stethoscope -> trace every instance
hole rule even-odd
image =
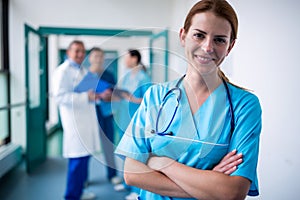
[[[179,84],[181,83],[185,76],[184,74],[178,81],[175,86],[166,93],[162,100],[162,102],[159,107],[159,111],[158,112],[156,121],[155,130],[152,130],[151,132],[152,134],[156,134],[160,136],[172,136],[173,134],[173,132],[169,131],[168,133],[167,131],[172,123],[176,114],[182,96],[182,92],[180,88],[179,89]],[[163,108],[165,105],[170,94],[175,94],[177,93],[176,102],[175,108],[173,114],[169,123],[164,130],[160,131],[158,130],[159,128],[158,126],[160,117],[162,112]],[[231,96],[229,90],[228,85],[224,79],[223,77],[222,80],[226,91],[226,95],[229,102],[229,109],[231,121],[230,122],[230,139],[232,135],[235,127],[234,117],[234,113],[233,108]]]

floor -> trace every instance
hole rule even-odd
[[[7,200],[62,200],[65,188],[66,176],[67,160],[61,157],[62,147],[61,143],[62,133],[58,131],[58,133],[51,135],[48,140],[48,159],[31,174],[27,174],[25,168],[25,164],[22,163],[0,179],[0,200]],[[119,192],[114,191],[113,186],[106,178],[106,173],[104,165],[98,160],[100,159],[92,158],[90,162],[89,181],[89,185],[85,190],[95,193],[97,197],[96,200],[123,200],[128,193],[127,191]]]

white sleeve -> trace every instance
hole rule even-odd
[[[52,94],[57,104],[58,105],[71,106],[75,107],[88,103],[89,99],[88,98],[88,93],[86,92],[78,93],[74,92],[73,83],[73,79],[70,75],[67,70],[61,70],[57,69],[54,73],[52,83]]]

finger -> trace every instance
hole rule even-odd
[[[226,155],[222,160],[225,160],[235,155],[237,151],[235,148],[234,150],[233,150]]]
[[[234,172],[237,168],[235,165],[234,167],[232,167],[226,171],[225,170],[224,174],[229,175]]]
[[[231,174],[237,169],[239,164],[243,162],[242,161],[244,160],[240,159],[238,160],[233,163],[234,165],[234,166],[225,171],[224,174],[230,175]]]
[[[235,148],[234,150],[230,152],[225,156],[223,158],[221,161],[221,162],[226,161],[235,155],[236,155],[237,151]]]
[[[231,163],[227,165],[222,168],[222,171],[225,172],[233,168],[238,166],[238,165],[242,163],[243,159],[241,158],[233,162],[231,162]]]
[[[231,163],[237,161],[237,160],[242,158],[242,154],[240,154],[234,155],[234,152],[231,152],[225,156],[218,165],[218,166],[222,168],[223,167],[230,164]]]
[[[240,154],[234,155],[230,157],[223,161],[224,163],[228,164],[236,161],[242,158],[243,156],[241,153]]]

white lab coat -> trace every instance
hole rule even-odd
[[[77,68],[70,65],[68,59],[55,70],[52,81],[52,94],[59,108],[61,120],[63,128],[63,156],[69,158],[73,158],[86,156],[100,150],[99,127],[96,114],[95,106],[94,102],[89,101],[87,92],[79,93],[73,92],[74,88],[86,74],[86,70]]]

